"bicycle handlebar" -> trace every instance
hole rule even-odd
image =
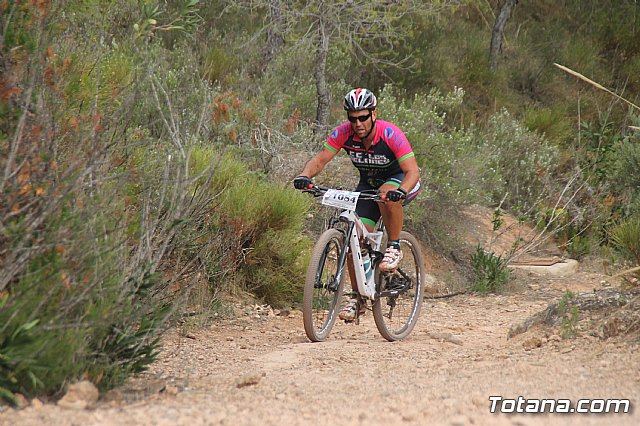
[[[304,189],[301,191],[312,194],[315,197],[319,197],[324,195],[328,191],[332,189],[339,190],[343,190],[340,188],[332,188],[324,187],[313,184],[311,184],[308,189]],[[375,190],[365,190],[363,191],[359,191],[360,194],[359,199],[367,200],[380,201],[388,201],[384,198],[377,192],[377,189],[375,193],[369,193]]]
[[[387,202],[386,194],[382,195],[379,194],[378,190],[366,190],[358,192],[360,193],[359,199],[364,200],[382,201],[383,203]],[[319,197],[323,195],[328,191],[332,189],[339,190],[344,190],[341,188],[331,188],[319,186],[314,184],[310,184],[308,188],[301,191],[312,194],[315,197]],[[406,195],[403,195],[402,199],[406,199]],[[371,191],[375,191],[375,193],[370,193]]]

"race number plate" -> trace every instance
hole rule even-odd
[[[354,211],[360,194],[359,192],[354,192],[341,190],[329,189],[324,195],[322,200],[322,204],[326,205],[351,211]]]

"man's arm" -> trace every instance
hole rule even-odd
[[[312,178],[318,174],[323,170],[327,163],[333,159],[337,153],[332,151],[327,148],[325,148],[313,157],[305,166],[303,170],[300,175]]]
[[[415,186],[418,182],[420,178],[420,173],[415,156],[410,157],[405,159],[401,162],[399,164],[405,176],[400,186],[405,192],[405,193],[409,193]]]

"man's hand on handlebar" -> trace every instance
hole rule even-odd
[[[300,175],[295,178],[293,182],[295,188],[299,190],[303,190],[308,189],[313,185],[312,181],[309,177]]]
[[[389,191],[384,195],[383,199],[388,200],[386,201],[396,202],[400,201],[406,198],[406,193],[403,189],[399,188],[398,189]]]

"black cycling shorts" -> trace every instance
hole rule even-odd
[[[377,202],[372,200],[358,200],[356,208],[356,212],[366,225],[375,226],[381,215],[379,207]],[[386,179],[369,179],[365,181],[361,180],[358,184],[355,190],[356,192],[369,191],[374,191],[376,190],[386,183],[399,187],[404,177],[403,172]],[[404,206],[408,204],[416,198],[421,188],[421,183],[419,180],[418,182],[411,191],[409,191],[406,198],[402,204]]]

